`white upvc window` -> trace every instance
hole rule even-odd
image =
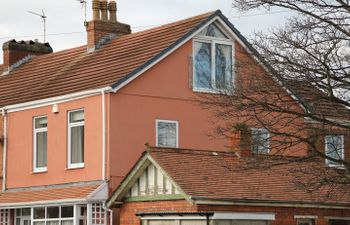
[[[43,172],[47,171],[47,131],[48,121],[46,116],[41,116],[43,117],[36,117],[34,118],[33,133],[33,171],[36,172]]]
[[[342,135],[327,135],[325,138],[325,155],[336,160],[343,160],[344,158],[344,136]],[[331,166],[342,166],[341,163],[333,161],[333,160],[326,159],[326,165]]]
[[[159,147],[170,147],[177,148],[179,145],[178,134],[178,130],[179,124],[178,126],[178,121],[164,120],[156,120],[156,145]]]
[[[194,91],[207,92],[219,92],[230,93],[234,85],[233,64],[234,55],[233,51],[234,47],[233,41],[228,38],[215,24],[212,24],[198,34],[194,40],[193,46],[193,87]]]
[[[9,209],[0,209],[0,225],[10,225],[10,214]]]
[[[15,225],[31,225],[31,208],[19,208],[15,210]]]
[[[84,128],[85,124],[84,115],[84,110],[80,109],[81,110],[76,110],[68,112],[68,168],[80,168],[84,167]]]
[[[31,225],[73,225],[74,223],[74,207],[72,206],[49,206],[45,207],[38,207],[32,208],[32,214],[31,212],[33,224]]]
[[[258,154],[268,154],[270,151],[270,135],[268,130],[264,128],[252,128],[252,139],[251,137],[252,143],[252,152]]]

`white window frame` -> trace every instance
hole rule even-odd
[[[341,156],[341,157],[343,161],[345,156],[344,153],[344,135],[326,135],[324,141],[325,139],[325,155],[328,156],[327,153],[328,152],[327,137],[336,136],[340,136],[341,138],[341,144],[342,142],[341,151],[342,149]],[[326,158],[325,161],[325,162],[328,167],[338,167],[340,168],[345,167],[341,164],[336,163],[336,164],[330,162],[333,161]]]
[[[260,153],[258,152],[254,154],[269,154],[271,150],[270,140],[271,136],[270,138],[270,133],[268,129],[264,128],[251,128],[251,134],[253,138],[253,131],[267,131],[267,137],[268,145],[268,149],[266,153],[264,152],[265,153]],[[253,141],[252,139],[251,148],[251,152],[254,153],[253,150]]]
[[[235,57],[235,47],[234,40],[230,38],[230,35],[223,31],[218,24],[215,24],[220,30],[222,32],[228,37],[231,39],[219,38],[200,35],[197,35],[193,40],[192,47],[193,45],[192,53],[193,51],[192,64],[193,69],[192,82],[193,90],[194,92],[215,93],[220,93],[221,90],[216,87],[216,68],[215,64],[216,44],[221,44],[231,46],[232,50],[232,72],[231,76],[232,80],[232,88],[236,87],[235,86],[235,73],[234,69],[235,61],[234,55]],[[204,88],[196,87],[195,84],[195,77],[196,73],[195,66],[195,54],[194,56],[195,48],[195,42],[210,43],[211,45],[211,83],[212,83],[214,87],[210,88]]]
[[[80,163],[71,163],[71,129],[75,127],[84,126],[84,137],[85,135],[85,110],[83,109],[76,109],[78,110],[74,110],[68,111],[68,122],[67,120],[68,126],[68,158],[68,169],[83,168],[85,165],[85,156],[84,158],[84,162]],[[76,122],[70,123],[71,113],[77,112],[79,111],[83,111],[84,115],[84,121],[82,122]],[[85,149],[82,150],[84,150],[84,155],[85,153]],[[84,138],[84,142],[85,142],[85,136]],[[84,148],[85,148],[85,144],[84,143]]]
[[[47,170],[47,159],[46,162],[46,167],[37,167],[37,134],[45,132],[48,134],[48,124],[47,122],[47,127],[43,128],[37,128],[35,127],[37,118],[38,119],[45,118],[48,120],[48,117],[46,116],[39,116],[33,118],[33,172],[36,173],[46,172]],[[46,150],[48,150],[47,148]],[[48,139],[48,136],[47,137]]]
[[[174,120],[167,120],[157,119],[156,122],[156,146],[158,147],[162,147],[158,145],[158,123],[162,122],[165,123],[172,123],[176,125],[176,147],[174,148],[178,148],[179,146],[179,122]]]
[[[73,225],[75,224],[76,218],[77,217],[76,212],[76,205],[47,205],[45,206],[36,206],[31,208],[31,225],[34,225],[35,222],[44,222],[45,224],[46,225],[48,223],[46,222],[55,221],[59,221],[59,223],[60,225],[62,221],[73,221]],[[47,218],[47,208],[50,207],[58,207],[59,209],[59,217],[57,218]],[[73,207],[73,217],[62,218],[61,215],[61,208],[63,207]],[[34,216],[34,209],[37,208],[44,208],[45,212],[45,219],[35,219]]]

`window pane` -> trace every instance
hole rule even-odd
[[[226,35],[214,24],[210,24],[209,26],[204,29],[204,30],[199,33],[200,35],[212,37],[224,38],[227,39]]]
[[[35,128],[46,128],[47,126],[47,117],[43,117],[39,118],[35,118]]]
[[[39,208],[34,208],[34,219],[45,219],[45,208],[43,207]]]
[[[16,209],[16,216],[21,216],[21,209]]]
[[[23,208],[22,211],[22,216],[30,216],[31,212],[30,213],[31,209],[29,208]]]
[[[338,159],[338,160],[343,158],[343,136],[339,135],[328,135],[330,136],[326,136],[326,155],[334,159]],[[331,164],[339,164],[333,161],[327,161]]]
[[[204,220],[181,220],[181,225],[206,225],[206,221]],[[227,224],[230,225],[232,224]]]
[[[84,111],[82,110],[80,111],[78,111],[70,112],[70,123],[79,122],[83,122],[84,120]]]
[[[177,128],[176,123],[166,122],[158,122],[158,126],[157,124],[158,130],[158,141],[157,145],[160,147],[177,147]]]
[[[57,220],[53,221],[47,221],[46,225],[60,225],[60,221],[55,221]]]
[[[66,221],[62,221],[61,224],[62,225],[73,225],[73,220],[64,220]]]
[[[36,134],[36,167],[39,168],[46,167],[47,165],[47,132],[45,131],[46,132],[41,132]]]
[[[215,69],[216,77],[215,75],[216,81],[216,88],[220,89],[229,88],[232,86],[232,46],[228,45],[216,44],[216,50],[215,48],[216,53],[215,58]]]
[[[173,220],[149,220],[148,223],[150,225],[175,225],[175,221]]]
[[[79,126],[77,127],[72,127],[71,130],[71,144],[71,164],[79,163],[83,163],[84,161],[84,126]]]
[[[59,207],[47,207],[47,218],[59,218]]]
[[[44,221],[38,222],[34,221],[33,224],[36,225],[45,225],[45,222]]]
[[[269,147],[270,149],[269,142],[269,134],[268,130],[264,129],[252,129],[252,152],[254,153],[261,154],[265,154],[269,152]]]
[[[73,206],[62,206],[61,209],[61,217],[64,218],[69,218],[73,217]]]
[[[208,43],[195,42],[194,45],[194,69],[195,73],[194,78],[194,83],[195,87],[200,88],[211,88],[211,57],[212,59],[211,52],[211,45],[212,44]]]

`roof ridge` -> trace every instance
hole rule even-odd
[[[217,150],[219,151],[211,150],[199,149],[181,148],[160,147],[152,147],[150,145],[146,151],[149,152],[168,152],[184,154],[199,155],[203,155],[218,156],[223,155],[237,157],[235,153],[233,152],[228,152]]]

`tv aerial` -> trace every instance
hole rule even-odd
[[[75,0],[78,1],[82,6],[83,9],[84,7],[84,26],[87,26],[87,0]]]
[[[42,10],[42,14],[31,11],[29,11],[27,12],[37,16],[41,17],[43,22],[44,36],[44,43],[46,43],[46,22],[47,16],[45,14],[44,10]]]

